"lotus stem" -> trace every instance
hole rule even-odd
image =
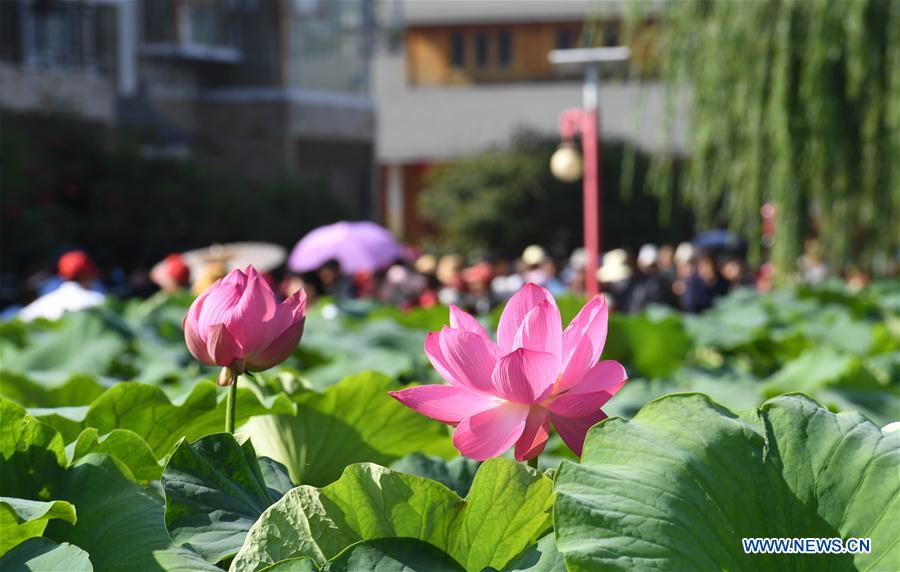
[[[538,461],[538,457],[540,456],[535,456],[527,461],[527,466],[528,466],[537,470],[539,470]]]
[[[226,407],[226,418],[225,422],[226,426],[226,432],[234,435],[235,427],[236,397],[239,375],[236,371],[232,370],[233,381],[228,388]]]

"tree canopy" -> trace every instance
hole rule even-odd
[[[664,78],[670,83],[672,99],[689,98],[688,158],[678,190],[704,224],[726,222],[758,248],[762,205],[771,200],[777,208],[776,236],[772,256],[779,269],[791,269],[806,237],[817,236],[827,260],[836,268],[851,263],[876,266],[895,254],[900,241],[897,225],[900,208],[900,2],[889,0],[824,1],[772,0],[738,2],[708,1],[671,2],[660,18],[657,52]],[[672,186],[666,176],[653,177],[658,193],[670,193]],[[671,158],[657,160],[657,176],[666,174]]]

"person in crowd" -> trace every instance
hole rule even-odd
[[[424,287],[419,295],[415,305],[425,308],[430,308],[439,304],[438,295],[441,285],[436,276],[437,260],[435,256],[430,254],[422,254],[416,260],[414,264],[414,270],[424,277]]]
[[[674,257],[675,249],[669,244],[664,244],[659,247],[656,266],[661,298],[660,302],[676,309],[680,307],[679,295],[675,291],[675,284],[678,278]]]
[[[38,294],[43,295],[51,292],[66,282],[76,282],[84,288],[90,290],[105,294],[107,290],[101,281],[99,269],[87,253],[82,250],[72,250],[63,254],[57,261],[57,275],[38,285]]]
[[[168,293],[175,293],[190,288],[191,280],[191,273],[181,254],[175,253],[167,256],[162,262],[154,267],[150,273],[150,279],[159,287],[161,291]]]
[[[438,295],[440,303],[446,305],[452,304],[461,305],[463,302],[463,295],[465,291],[465,285],[461,274],[463,267],[463,260],[461,256],[457,255],[446,255],[441,257],[438,263],[436,271],[436,276],[441,285]]]
[[[549,257],[543,247],[535,244],[525,248],[521,256],[521,261],[525,267],[524,274],[524,281],[542,285],[550,279],[546,269],[542,267]]]
[[[677,307],[682,309],[682,298],[685,292],[687,282],[693,274],[695,269],[695,257],[693,245],[686,242],[681,242],[675,250],[673,257],[675,272],[675,279],[672,286],[672,291],[678,300]]]
[[[309,305],[314,305],[316,300],[317,291],[312,287],[304,276],[293,272],[287,272],[282,278],[278,285],[277,290],[282,299],[287,299],[301,289],[305,291]]]
[[[380,285],[377,298],[379,302],[391,304],[404,309],[408,309],[416,305],[419,297],[426,287],[426,280],[425,276],[416,272],[405,265],[397,263],[389,268],[384,279]]]
[[[499,258],[494,263],[494,277],[491,282],[491,291],[494,304],[500,304],[504,303],[522,287],[525,283],[521,274],[515,271],[511,262],[507,259],[503,258]]]
[[[661,285],[658,277],[657,264],[658,250],[655,245],[645,244],[640,249],[634,265],[633,271],[626,284],[627,294],[627,306],[621,309],[627,312],[639,312],[652,303],[659,303],[662,299]]]
[[[466,286],[466,293],[464,297],[464,306],[479,315],[488,314],[493,305],[491,295],[491,283],[493,276],[493,265],[485,260],[463,270],[462,274],[462,278]]]
[[[196,276],[192,285],[191,290],[194,294],[198,296],[210,286],[220,279],[224,278],[228,273],[228,267],[224,262],[217,260],[210,260],[204,264],[197,276]]]
[[[340,299],[347,299],[352,298],[356,295],[354,278],[341,272],[340,264],[337,260],[331,259],[322,264],[316,271],[317,285],[320,296],[331,296]]]
[[[812,284],[820,283],[826,279],[828,275],[828,267],[822,259],[818,240],[815,238],[808,238],[804,244],[804,253],[798,261],[801,278],[804,282]]]
[[[682,310],[689,312],[696,313],[712,307],[715,299],[728,293],[729,287],[728,282],[720,273],[715,259],[711,253],[703,251],[697,259],[695,270],[688,279],[685,285],[685,290],[682,296]]]
[[[18,318],[24,321],[31,321],[38,318],[57,320],[66,312],[80,310],[100,305],[105,301],[105,294],[97,289],[99,282],[99,271],[88,255],[82,251],[70,251],[61,256],[58,262],[58,276],[61,281],[55,288],[50,289],[19,311]]]
[[[587,261],[587,252],[582,246],[574,250],[569,257],[568,262],[561,274],[561,278],[568,291],[576,294],[583,295],[585,291],[585,281],[584,274]]]
[[[871,278],[867,270],[860,266],[852,266],[847,269],[845,276],[848,289],[852,292],[858,292],[868,286],[871,280]]]
[[[540,270],[544,273],[545,279],[542,285],[556,297],[566,293],[568,290],[565,284],[559,276],[557,263],[553,258],[548,257],[540,264]]]
[[[749,273],[746,267],[745,259],[734,253],[723,255],[720,265],[720,273],[728,283],[728,290],[730,291],[740,287],[753,284],[752,277]]]
[[[602,290],[611,308],[624,311],[629,305],[628,294],[629,296],[628,282],[633,272],[628,260],[628,253],[623,249],[615,249],[603,254],[602,263],[597,272],[597,277],[602,286]]]
[[[774,288],[775,268],[771,261],[767,261],[758,268],[754,276],[754,282],[756,290],[760,292],[769,292]]]

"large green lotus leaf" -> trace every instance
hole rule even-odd
[[[9,398],[26,407],[54,407],[87,405],[106,390],[112,383],[99,381],[96,377],[84,374],[62,375],[58,372],[31,372],[27,375],[2,369],[0,373],[0,395]]]
[[[681,317],[676,313],[654,306],[641,314],[626,316],[615,314],[610,318],[609,332],[603,354],[603,359],[613,359],[629,365],[629,373],[633,376],[638,374],[650,377],[660,377],[668,375],[680,367],[686,358],[692,347],[692,340],[687,334]]]
[[[565,562],[561,553],[557,550],[553,533],[550,533],[524,551],[505,567],[502,572],[566,572]]]
[[[356,572],[360,571],[397,572],[464,572],[463,568],[445,552],[428,543],[412,538],[379,538],[365,541],[351,546],[322,569],[331,572]]]
[[[221,433],[206,436],[192,443],[182,439],[167,463],[161,482],[166,496],[165,524],[172,540],[179,545],[189,544],[211,563],[216,563],[236,553],[241,546],[248,531],[264,510],[283,496],[293,485],[287,478],[285,469],[272,463],[267,465],[267,474],[273,477],[269,483],[258,462],[252,444],[248,441],[240,446],[232,434]]]
[[[875,342],[875,328],[873,323],[853,319],[849,311],[841,307],[831,306],[817,312],[801,323],[806,336],[817,344],[829,344],[844,351],[857,355],[864,355],[870,352]]]
[[[461,496],[466,497],[477,472],[480,462],[461,456],[448,460],[439,457],[426,455],[416,452],[393,463],[390,468],[399,471],[428,478],[440,482]]]
[[[303,557],[293,558],[280,561],[276,563],[261,569],[260,572],[319,572],[319,568],[312,559]]]
[[[816,570],[829,569],[896,570],[900,557],[897,532],[900,528],[900,433],[886,434],[857,413],[832,414],[805,395],[787,395],[772,400],[740,416],[699,394],[678,394],[652,401],[631,421],[612,417],[589,431],[581,464],[564,461],[556,474],[554,519],[557,544],[570,570],[654,569],[663,570]],[[872,554],[786,555],[744,555],[741,539],[763,537],[872,538]]]
[[[85,408],[63,409],[33,409],[32,414],[57,428],[68,442],[73,441],[84,428],[93,427],[102,435],[117,429],[128,429],[144,439],[159,459],[166,456],[180,438],[196,439],[204,435],[220,431],[224,427],[226,390],[209,381],[199,381],[182,400],[172,401],[159,387],[135,382],[121,383],[109,389]],[[293,412],[293,406],[285,395],[277,395],[261,401],[252,389],[239,387],[237,393],[237,424],[255,415]]]
[[[845,354],[825,347],[808,350],[789,362],[762,384],[763,395],[770,397],[789,392],[801,391],[811,395],[832,410],[848,411],[857,410],[880,425],[895,421],[900,415],[900,388],[891,373],[878,371],[872,364],[879,364],[871,359],[864,361],[858,357]]]
[[[4,355],[4,368],[17,371],[31,371],[56,370],[74,373],[99,374],[107,373],[115,360],[126,350],[128,334],[112,315],[103,311],[85,311],[65,315],[54,328],[41,331],[32,332],[25,348]]]
[[[159,479],[162,474],[163,469],[149,445],[137,434],[126,429],[116,429],[104,435],[100,435],[97,429],[90,427],[81,432],[75,442],[67,446],[67,451],[71,451],[70,458],[72,463],[91,453],[104,453],[113,457],[123,464],[134,479],[141,481],[150,481]]]
[[[56,501],[44,502],[8,497],[0,497],[0,554],[4,553],[26,539],[41,535],[50,519],[61,519],[71,523],[76,521],[75,509],[70,503],[63,501]]]
[[[429,308],[416,307],[408,309],[404,309],[391,305],[381,305],[374,308],[368,315],[368,319],[384,318],[411,329],[425,331],[438,331],[449,322],[449,308],[440,304]]]
[[[66,572],[94,572],[88,553],[78,547],[68,543],[59,544],[45,538],[36,537],[26,540],[5,554],[0,559],[0,570],[9,571],[49,572],[62,570]]]
[[[322,391],[349,376],[368,371],[377,371],[394,378],[404,375],[414,375],[427,366],[427,359],[422,350],[425,333],[410,329],[386,319],[354,321],[339,318],[330,320],[311,314],[307,319],[302,346],[302,350],[311,351],[325,358],[328,362],[303,369],[315,389]]]
[[[830,385],[834,385],[851,376],[860,369],[860,363],[857,358],[826,348],[815,348],[807,351],[788,363],[764,382],[763,391],[769,396],[773,397],[784,393],[800,391],[809,393]],[[873,379],[870,385],[872,389],[881,389]]]
[[[900,387],[895,386],[883,391],[869,391],[838,387],[822,389],[813,394],[816,400],[833,411],[857,411],[863,414],[879,426],[883,426],[900,419]]]
[[[257,453],[274,459],[286,465],[294,482],[322,486],[337,480],[346,466],[358,462],[372,462],[385,465],[415,451],[446,457],[456,456],[446,427],[411,410],[390,397],[386,392],[403,388],[385,375],[370,372],[346,378],[322,393],[307,391],[294,396],[297,407],[296,415],[276,415],[254,418],[245,428],[250,435]]]
[[[14,402],[0,397],[0,484],[5,495],[29,499],[52,500],[43,483],[54,481],[62,472],[67,463],[63,440],[57,432],[50,426],[37,420]]]
[[[743,289],[717,301],[713,308],[697,316],[685,316],[685,324],[687,331],[698,346],[708,346],[731,350],[750,344],[767,335],[766,328],[769,318],[758,294],[748,289]]]
[[[89,454],[67,470],[65,476],[54,488],[55,495],[72,503],[78,508],[78,521],[74,526],[53,521],[46,527],[45,536],[56,541],[73,543],[89,553],[93,564],[98,570],[121,571],[217,571],[191,548],[175,546],[167,534],[164,524],[164,501],[158,494],[133,482],[123,475],[111,457],[101,454]]]
[[[348,466],[340,480],[320,489],[309,486],[296,487],[264,513],[250,531],[231,568],[234,572],[256,570],[284,559],[309,557],[322,566],[352,544],[366,539],[408,537],[427,542],[446,552],[466,569],[479,572],[487,566],[501,568],[539,538],[550,526],[549,512],[553,504],[551,479],[534,470],[506,459],[493,459],[482,464],[465,501],[443,485],[429,479],[397,472],[369,463]]]

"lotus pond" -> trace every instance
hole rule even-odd
[[[308,310],[302,341],[287,362],[266,371],[240,377],[236,395],[237,433],[223,433],[227,392],[215,383],[218,371],[194,361],[185,345],[182,321],[192,300],[183,296],[117,301],[52,322],[0,324],[0,570],[52,570],[417,571],[712,570],[900,570],[900,432],[881,429],[900,418],[900,285],[894,281],[851,294],[840,283],[783,288],[765,295],[738,290],[701,315],[688,316],[660,307],[635,315],[611,315],[603,358],[624,364],[630,380],[602,409],[611,417],[589,430],[580,460],[553,434],[534,467],[505,456],[481,462],[459,456],[447,426],[414,412],[387,394],[405,387],[441,382],[422,349],[425,335],[449,323],[446,307],[406,312],[359,302],[338,305],[325,301]],[[744,554],[741,538],[871,538],[871,551],[857,554]],[[583,299],[558,299],[564,325],[583,307]],[[499,313],[483,319],[489,333],[495,331]]]

